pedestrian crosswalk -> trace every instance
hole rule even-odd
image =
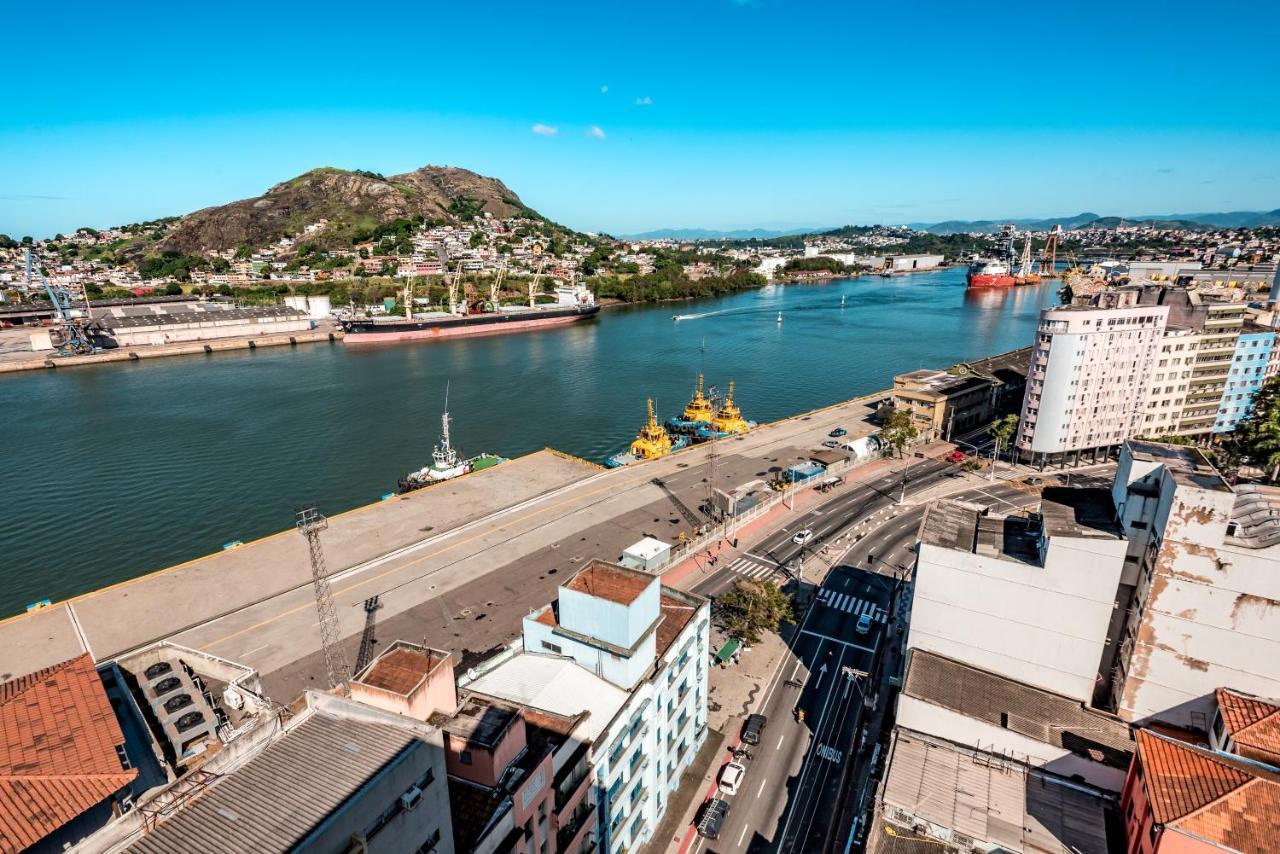
[[[728,569],[732,572],[751,579],[762,580],[771,576],[775,570],[774,566],[764,564],[746,557],[740,557],[729,564]]]
[[[828,588],[823,588],[819,593],[818,600],[823,604],[834,609],[860,616],[867,613],[875,622],[885,623],[887,619],[887,613],[884,608],[872,602],[848,594],[836,592]]]

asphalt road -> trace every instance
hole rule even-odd
[[[874,787],[872,760],[876,745],[893,722],[885,720],[888,678],[900,672],[909,610],[909,582],[918,530],[926,505],[896,507],[902,475],[894,473],[833,498],[778,531],[702,583],[696,592],[717,595],[742,576],[791,581],[795,559],[827,546],[833,556],[843,551],[789,639],[790,654],[782,661],[755,709],[770,720],[758,745],[740,759],[747,769],[743,784],[734,796],[721,795],[731,806],[718,841],[699,839],[691,851],[739,852],[843,852]],[[1044,477],[1041,484],[991,482],[974,475],[961,475],[949,497],[1009,512],[1037,505],[1039,486],[1065,482],[1065,477]],[[931,460],[914,462],[906,496],[958,476],[955,466]],[[1101,485],[1111,482],[1108,474],[1073,475],[1073,485]],[[814,536],[802,546],[793,540],[797,531],[810,529]],[[870,630],[859,633],[857,620],[863,613],[872,617]]]

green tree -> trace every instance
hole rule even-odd
[[[1267,472],[1269,481],[1275,482],[1280,475],[1280,375],[1266,380],[1253,398],[1249,411],[1237,426],[1234,441],[1241,459]]]
[[[239,246],[234,254],[234,258],[237,260],[247,260],[253,255],[253,248],[247,244]]]
[[[477,229],[471,233],[469,240],[469,247],[474,249],[484,245],[486,241],[484,232]]]
[[[224,273],[230,270],[230,262],[220,256],[213,256],[210,260],[210,268],[213,273]]]
[[[991,424],[988,431],[996,441],[995,454],[997,459],[1002,449],[1008,450],[1017,433],[1020,420],[1017,415],[1009,414]]]
[[[181,285],[174,283],[168,283],[164,290],[164,294],[171,296],[181,295],[183,292]]]
[[[918,431],[908,411],[894,407],[883,420],[880,433],[882,438],[887,444],[896,449],[898,456],[902,457],[904,448],[918,435]]]
[[[717,600],[722,623],[728,632],[750,644],[758,643],[764,631],[776,632],[781,624],[795,619],[791,600],[779,587],[769,582],[740,578],[734,582],[732,588]]]

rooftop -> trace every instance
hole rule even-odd
[[[608,600],[623,605],[630,605],[651,585],[658,582],[658,577],[643,571],[625,568],[600,560],[593,560],[565,584],[565,588]]]
[[[1176,483],[1206,490],[1230,492],[1231,488],[1202,453],[1192,446],[1175,445],[1130,439],[1126,443],[1134,460],[1164,464]]]
[[[468,745],[490,750],[496,748],[509,728],[519,715],[517,709],[485,697],[468,696],[454,715],[447,720],[441,728],[450,735],[465,739]]]
[[[1110,491],[1103,488],[1048,487],[1043,490],[1040,511],[1045,532],[1051,537],[1058,536],[1080,538],[1120,539],[1125,535],[1116,522],[1115,510]]]
[[[397,640],[356,676],[353,681],[400,695],[408,695],[429,676],[431,672],[449,659],[449,653],[420,646]]]
[[[660,604],[663,620],[658,624],[656,643],[656,655],[658,659],[662,658],[675,640],[692,620],[706,600],[699,597],[669,588],[664,586],[661,591]]]
[[[897,729],[883,792],[884,803],[897,811],[1014,852],[1054,852],[1060,854],[1109,851],[1105,818],[1115,803],[1101,792],[1044,771],[909,730]]]
[[[975,719],[996,725],[1044,743],[1056,746],[1114,768],[1128,769],[1134,748],[1128,724],[1118,718],[1089,708],[1076,701],[922,649],[911,650],[903,691],[907,695]]]
[[[206,791],[136,842],[129,850],[157,854],[188,852],[194,849],[221,850],[229,844],[240,850],[272,851],[289,850],[306,838],[319,824],[385,766],[418,740],[410,730],[391,724],[341,717],[317,711],[312,713],[232,773],[223,776]]]
[[[922,369],[895,376],[895,385],[900,382],[908,384],[899,390],[940,398],[954,396],[978,388],[989,386],[990,381],[987,377],[981,376],[954,374],[944,371]]]
[[[582,726],[584,740],[594,741],[630,699],[628,693],[591,672],[570,658],[536,653],[520,653],[467,685],[468,691],[502,699],[515,704],[566,716],[575,716],[585,712],[588,716]]]
[[[137,775],[137,769],[124,769],[115,747],[126,742],[90,655],[86,654],[0,684],[0,852],[15,852],[27,848],[127,786]]]
[[[1029,518],[1018,516],[992,516],[982,507],[958,501],[938,500],[929,505],[922,520],[919,535],[921,543],[938,547],[1024,563],[1039,564],[1039,552],[1037,535]]]
[[[1280,703],[1230,689],[1220,687],[1216,692],[1216,700],[1223,719],[1226,732],[1235,743],[1236,749],[1242,756],[1275,765],[1280,765]]]
[[[1020,385],[1025,383],[1030,363],[1032,347],[1030,346],[972,362],[962,363],[956,368],[966,368],[974,374],[987,377],[1002,383],[1013,385]]]
[[[1270,819],[1280,814],[1280,772],[1257,763],[1180,742],[1144,729],[1136,732],[1137,752],[1155,821],[1166,828],[1194,836],[1223,848],[1251,854],[1274,851],[1274,825]]]

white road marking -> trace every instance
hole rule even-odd
[[[744,826],[739,838],[737,845],[740,847],[742,844],[748,829],[748,826]]]
[[[765,785],[767,781],[767,777],[766,780],[763,780],[760,787],[758,791],[757,798],[760,798],[763,792]]]
[[[69,618],[85,652],[89,653],[92,660],[96,663],[97,659],[79,622],[72,603],[67,603],[66,608]]]
[[[875,653],[875,647],[867,647],[834,638],[809,630],[802,630],[801,633],[843,646],[861,650],[870,653]]]
[[[265,644],[241,654],[242,657],[247,657],[251,655],[256,652],[260,651],[267,648],[270,644]]]
[[[785,735],[780,735],[777,745],[775,749],[775,750],[780,749],[781,746],[785,737]]]

